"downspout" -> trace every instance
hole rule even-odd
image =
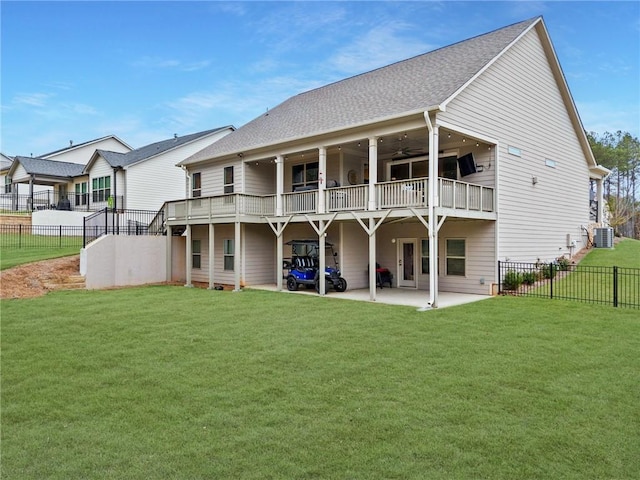
[[[184,171],[185,175],[185,198],[189,198],[189,190],[190,176],[188,170],[184,165],[180,165],[180,168]]]
[[[436,207],[439,201],[437,190],[438,160],[438,153],[436,149],[436,133],[430,118],[428,111],[424,111],[424,117],[429,133],[429,161],[428,184],[428,204],[429,266],[429,299],[427,308],[437,308],[438,291],[438,274],[437,270],[438,264],[438,254],[437,241],[438,235],[437,228]]]

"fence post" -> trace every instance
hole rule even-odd
[[[59,246],[61,249],[62,245],[62,225],[60,225],[59,228]]]
[[[86,217],[83,217],[83,248],[86,247]]]
[[[22,232],[22,224],[19,224],[19,243],[18,248],[21,248]]]
[[[502,273],[501,266],[501,262],[502,261],[498,260],[498,294],[500,294],[502,293],[501,288],[502,283],[501,281]]]
[[[618,268],[617,266],[613,266],[613,305],[614,307],[618,307]]]
[[[550,299],[553,299],[553,281],[555,274],[553,261],[549,264],[550,268]]]

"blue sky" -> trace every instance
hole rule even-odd
[[[542,14],[586,130],[598,132],[624,130],[640,137],[640,2],[130,2],[45,2],[1,1],[1,152],[10,155],[37,155],[112,133],[136,148],[163,139],[232,124],[237,128],[292,95]]]

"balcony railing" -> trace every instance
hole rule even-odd
[[[272,216],[276,214],[276,195],[263,196],[240,194],[228,194],[219,196],[195,198],[166,203],[168,220],[197,219],[207,219],[212,217],[235,215]],[[438,189],[441,207],[467,211],[494,212],[494,188],[441,178],[438,178]],[[375,187],[377,209],[402,208],[412,207],[423,208],[428,207],[428,179],[422,178],[379,183]],[[367,210],[369,201],[369,185],[364,185],[351,186],[325,189],[325,212],[358,211]],[[311,214],[318,213],[318,200],[319,189],[283,193],[283,215]]]
[[[85,212],[102,210],[104,207],[122,209],[124,204],[124,196],[112,197],[111,206],[107,200],[101,201],[94,201],[92,197],[89,193],[78,193],[72,192],[64,194],[60,196],[59,192],[52,190],[34,192],[32,196],[28,194],[8,193],[0,194],[0,210],[11,212],[28,212],[45,210],[85,211]]]

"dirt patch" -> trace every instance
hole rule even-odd
[[[0,272],[0,299],[21,298],[29,298],[42,296],[51,290],[47,285],[60,283],[64,283],[68,278],[79,274],[79,255],[73,255],[75,256],[65,257],[31,263],[14,267]]]

